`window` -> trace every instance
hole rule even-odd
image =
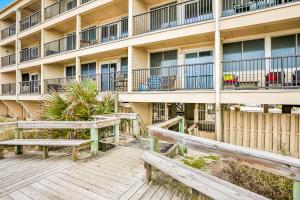
[[[213,53],[212,51],[203,51],[199,52],[189,53],[185,54],[185,63],[186,65],[184,69],[185,81],[185,88],[192,89],[197,89],[201,88],[208,89],[213,88]]]
[[[22,74],[22,82],[25,82],[30,80],[30,78],[29,73],[24,73],[26,74]]]
[[[272,57],[292,56],[295,55],[296,55],[296,35],[289,35],[287,36],[273,37],[271,41],[273,42],[271,44],[272,48]]]
[[[75,77],[76,75],[76,66],[70,66],[66,67],[66,77]]]
[[[128,71],[128,57],[123,57],[125,58],[121,58],[121,71],[126,72]]]
[[[264,59],[265,55],[264,44],[264,39],[256,39],[258,40],[254,40],[238,42],[225,44],[223,46],[223,61],[226,61],[223,64],[223,71],[226,72],[234,70],[232,71],[238,71],[257,70],[263,68],[264,64],[264,62],[260,62],[255,59],[262,61],[261,59]],[[237,62],[226,62],[227,61],[239,61]],[[244,61],[240,62],[242,60],[247,60],[249,61]]]
[[[150,56],[150,67],[166,67],[173,66],[177,65],[177,50],[173,50],[169,51],[155,53],[151,53]]]
[[[104,25],[102,28],[102,42],[106,42],[112,40],[117,39],[118,28],[117,23],[112,23],[114,24]]]
[[[81,40],[88,41],[96,41],[96,27],[94,26],[92,27],[91,27],[82,31],[81,38]]]
[[[96,63],[94,62],[95,63],[82,64],[81,67],[81,75],[85,76],[86,75],[95,75],[96,73]]]

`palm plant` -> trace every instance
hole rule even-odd
[[[55,91],[52,91],[49,96],[44,99],[44,113],[43,117],[47,120],[60,121],[91,121],[94,115],[100,115],[112,113],[114,110],[114,102],[115,104],[114,96],[110,94],[105,95],[101,101],[96,100],[98,95],[96,83],[91,80],[87,80],[82,82],[72,82],[68,84],[65,90],[65,94],[60,94]],[[88,131],[80,131],[60,130],[51,135],[55,137],[66,138],[66,137],[73,138],[84,138],[88,137]]]

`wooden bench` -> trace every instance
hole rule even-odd
[[[82,140],[62,139],[16,139],[12,140],[8,140],[0,142],[0,158],[3,158],[4,148],[4,147],[19,146],[17,147],[28,146],[39,146],[43,148],[43,158],[45,159],[49,157],[48,152],[48,148],[51,147],[72,147],[72,158],[74,161],[78,160],[78,153],[80,149],[86,148],[91,146],[91,144],[92,140]],[[22,153],[22,149],[21,152],[19,153]]]
[[[182,164],[175,160],[169,158],[160,154],[152,152],[145,152],[142,156],[143,161],[144,159],[146,170],[146,177],[149,183],[151,180],[152,167],[157,169],[177,180],[192,188],[194,194],[199,195],[199,192],[205,195],[210,198],[215,199],[225,200],[240,199],[247,200],[253,199],[257,200],[264,199],[264,200],[269,199],[264,197],[240,187],[220,179],[202,171],[194,169],[188,166]]]

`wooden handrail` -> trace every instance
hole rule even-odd
[[[246,164],[259,169],[290,178],[295,180],[300,181],[300,159],[295,158],[264,151],[257,150],[221,142],[198,137],[194,136],[186,135],[173,131],[164,129],[159,127],[151,127],[149,131],[150,135],[151,136],[171,143],[176,144],[195,150],[199,151],[199,150],[207,152],[216,153],[226,158],[242,163]]]

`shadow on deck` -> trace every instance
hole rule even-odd
[[[191,191],[183,185],[170,177],[158,172],[154,176],[154,180],[148,185],[145,180],[145,173],[144,164],[140,157],[143,151],[139,148],[133,147],[120,147],[102,154],[92,159],[76,163],[71,162],[69,155],[60,153],[51,153],[50,159],[42,160],[41,155],[27,153],[23,155],[16,156],[12,154],[6,155],[5,159],[0,160],[0,199],[64,199],[131,199],[191,199]]]

